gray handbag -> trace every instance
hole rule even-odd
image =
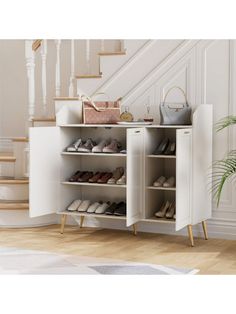
[[[163,125],[190,125],[191,123],[191,108],[188,103],[186,95],[183,89],[177,86],[174,86],[168,90],[164,98],[163,102],[160,103],[160,114],[161,120],[160,124]],[[175,102],[170,103],[166,102],[167,95],[168,95],[171,90],[173,90],[174,89],[179,89],[183,94],[185,98],[185,102],[183,103],[173,103]]]

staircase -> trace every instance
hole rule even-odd
[[[29,209],[28,200],[29,194],[28,189],[27,166],[23,163],[24,159],[24,155],[28,145],[28,140],[25,136],[20,138],[11,138],[7,139],[10,148],[10,150],[12,146],[12,150],[2,151],[0,155],[0,210],[15,209]],[[2,141],[6,141],[6,139],[2,139]],[[1,144],[1,138],[0,141]]]

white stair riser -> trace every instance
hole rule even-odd
[[[0,162],[0,176],[3,177],[9,177],[14,178],[15,176],[15,170],[16,166],[14,162]]]
[[[27,152],[28,142],[13,142],[13,146],[14,156],[16,157],[15,168],[15,178],[18,179],[24,177],[26,177],[28,160],[27,156]]]
[[[100,58],[100,70],[102,73],[102,78],[98,79],[81,79],[77,80],[77,88],[83,91],[88,95],[90,95],[93,93],[103,84],[120,68],[134,55],[135,55],[140,48],[148,41],[146,40],[125,40],[124,45],[125,45],[124,49],[126,49],[126,53],[125,55],[117,56],[104,56]]]
[[[16,200],[28,200],[29,198],[29,189],[28,184],[8,184],[4,185],[0,185],[0,200],[7,200],[11,201]]]

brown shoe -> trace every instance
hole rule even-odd
[[[110,173],[106,173],[99,179],[98,179],[97,183],[104,184],[106,184],[108,180],[112,177],[112,173],[108,172]]]
[[[85,173],[81,171],[77,171],[69,178],[69,182],[76,182],[79,178],[81,176]]]
[[[98,180],[99,179],[106,174],[104,173],[106,172],[96,172],[94,176],[89,179],[89,183],[96,183]]]
[[[82,176],[78,178],[78,182],[88,182],[88,181],[92,176],[93,178],[93,172],[85,172]]]

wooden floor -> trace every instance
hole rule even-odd
[[[195,239],[195,247],[191,249],[187,237],[155,234],[139,233],[135,237],[131,232],[114,230],[88,228],[66,227],[63,235],[59,233],[59,224],[54,226],[35,228],[13,229],[0,229],[0,246],[14,247],[48,251],[83,256],[111,258],[137,262],[143,262],[181,267],[186,268],[195,268],[200,269],[200,274],[236,274],[236,241],[212,239],[207,240],[201,239]]]

